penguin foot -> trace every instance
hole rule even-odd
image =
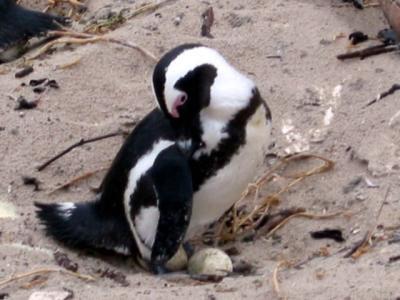
[[[161,275],[166,274],[171,272],[165,267],[165,266],[158,263],[151,263],[150,270],[156,275]]]

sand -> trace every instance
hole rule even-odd
[[[276,142],[270,153],[281,155],[298,151],[305,151],[328,157],[337,163],[333,171],[309,178],[281,197],[281,203],[274,211],[292,207],[302,207],[311,212],[319,213],[349,210],[347,216],[324,220],[294,219],[277,232],[273,238],[261,238],[247,243],[239,241],[234,244],[241,252],[235,259],[243,259],[257,268],[251,276],[228,277],[219,283],[202,283],[183,278],[155,277],[131,265],[127,259],[110,255],[102,255],[68,249],[46,237],[34,214],[33,201],[50,203],[90,200],[93,196],[91,189],[100,183],[104,171],[64,191],[49,194],[56,186],[84,173],[108,166],[123,141],[120,136],[77,148],[41,172],[35,170],[39,164],[80,139],[109,133],[121,128],[129,128],[155,106],[150,83],[153,62],[134,50],[113,44],[99,43],[75,47],[63,47],[39,60],[34,60],[34,72],[25,78],[17,79],[13,76],[19,68],[15,63],[0,67],[6,74],[0,75],[0,207],[6,206],[7,215],[0,215],[0,281],[12,275],[42,268],[58,268],[53,254],[57,249],[67,254],[80,273],[96,276],[97,280],[90,282],[65,274],[49,273],[32,284],[32,276],[0,287],[0,293],[9,293],[9,299],[27,299],[35,292],[73,291],[73,299],[242,299],[279,299],[272,283],[273,270],[282,259],[292,262],[291,266],[281,268],[278,273],[281,296],[290,299],[395,299],[399,296],[399,263],[389,259],[400,254],[395,227],[399,225],[400,129],[400,92],[367,107],[367,103],[398,81],[399,54],[386,54],[363,60],[339,61],[334,56],[347,50],[348,39],[335,36],[361,30],[372,36],[387,25],[382,13],[378,8],[357,10],[337,0],[295,0],[205,1],[187,0],[174,2],[153,12],[134,17],[108,35],[135,42],[159,56],[168,49],[181,43],[199,42],[216,48],[238,68],[255,80],[273,115],[273,135]],[[31,100],[38,98],[29,86],[20,85],[43,77],[55,79],[60,87],[41,94],[37,109],[15,112],[15,98],[22,95]],[[378,221],[373,247],[357,260],[343,257],[374,225],[377,213],[389,185],[391,190]],[[138,7],[143,1],[88,0],[88,14],[94,15],[107,4],[117,9]],[[216,22],[211,31],[213,39],[200,37],[201,15],[212,4]],[[309,232],[326,228],[341,229],[346,242],[311,239]],[[129,285],[98,276],[107,269],[123,273]],[[39,191],[23,184],[21,176],[35,176],[41,182]],[[79,63],[66,69],[56,67],[78,59]],[[43,7],[43,2],[37,1],[37,7]],[[271,192],[267,186],[263,194]]]

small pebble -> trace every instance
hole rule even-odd
[[[15,78],[21,78],[26,76],[33,72],[34,70],[32,66],[27,66],[29,67],[26,67],[19,71],[15,73]]]

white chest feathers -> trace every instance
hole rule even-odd
[[[187,239],[192,237],[198,233],[207,225],[215,221],[237,201],[248,184],[254,180],[260,167],[263,165],[266,149],[271,142],[270,138],[271,126],[270,122],[265,119],[265,108],[261,105],[249,121],[246,127],[246,141],[233,156],[228,164],[222,168],[212,177],[208,179],[194,195],[193,202],[193,207],[191,220],[186,237]]]

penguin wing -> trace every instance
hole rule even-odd
[[[167,148],[158,155],[150,172],[153,182],[158,201],[159,219],[151,254],[151,268],[156,273],[162,272],[163,266],[177,251],[183,240],[190,221],[192,206],[192,197],[193,193],[191,172],[187,158],[183,154],[175,144]]]

